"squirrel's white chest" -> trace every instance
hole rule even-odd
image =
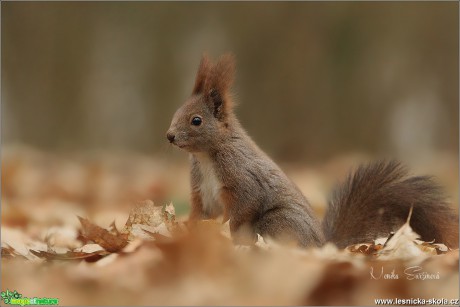
[[[209,213],[214,212],[219,212],[222,210],[222,206],[220,198],[220,193],[222,185],[216,174],[214,167],[212,163],[209,158],[202,156],[198,157],[200,171],[202,176],[202,179],[200,185],[200,192],[204,211]]]

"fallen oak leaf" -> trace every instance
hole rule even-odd
[[[92,244],[87,244],[81,247],[72,250],[76,252],[91,253],[105,250],[98,244],[94,244],[94,243]]]
[[[417,233],[413,231],[409,224],[412,213],[412,206],[411,208],[406,221],[394,234],[392,233],[384,245],[382,249],[378,251],[377,258],[380,260],[387,260],[400,259],[413,262],[411,263],[419,263],[428,257],[427,253],[420,249],[415,241],[420,237]]]
[[[445,244],[439,243],[435,243],[431,244],[434,245],[437,253],[438,255],[442,254],[446,254],[448,252],[452,250],[453,249],[448,248]]]
[[[17,252],[13,247],[9,246],[3,247],[2,245],[1,250],[1,258],[4,259],[9,259],[18,258],[22,259],[27,260],[27,257],[24,256]]]
[[[149,200],[144,200],[146,201],[139,202],[132,208],[127,221],[125,227],[122,231],[124,233],[129,232],[132,227],[132,225],[139,224],[152,226],[156,226],[160,225],[163,221],[162,206],[155,206],[153,202]]]
[[[172,233],[177,233],[180,229],[180,225],[175,219],[175,210],[172,202],[163,209],[163,206],[157,206],[150,200],[145,200],[138,203],[132,208],[127,221],[121,233],[125,234],[129,240],[134,240],[135,238],[152,239],[151,233],[159,233],[166,236],[172,236]]]
[[[229,224],[230,220],[228,220],[228,221],[222,224],[221,230],[221,234],[226,237],[226,238],[231,239],[231,235],[230,226]]]
[[[142,228],[143,233],[144,232],[152,238],[152,239],[157,240],[167,240],[172,238],[170,236],[166,236],[158,232],[152,232],[146,229]]]
[[[116,225],[115,220],[113,220],[109,227],[109,231],[112,235],[113,234],[117,236],[121,234],[120,233],[117,228]]]
[[[37,260],[38,258],[30,253],[30,249],[46,251],[49,248],[47,244],[43,242],[35,240],[31,238],[22,231],[18,229],[13,229],[6,227],[2,225],[1,232],[1,243],[2,247],[8,247],[14,250],[15,253],[23,256],[29,260]]]
[[[90,253],[71,251],[66,252],[68,253],[58,253],[41,251],[29,250],[32,254],[40,258],[44,258],[48,260],[85,260],[91,262],[96,261],[110,254],[109,252],[102,250]]]
[[[167,237],[171,237],[172,236],[167,227],[164,223],[163,223],[156,227],[154,227],[146,225],[137,224],[133,225],[133,226],[129,235],[129,239],[134,238],[132,239],[138,238],[146,240],[150,240],[153,238],[151,234],[160,234]]]
[[[420,249],[424,252],[431,255],[438,255],[447,253],[450,249],[444,244],[438,243],[434,243],[434,241],[430,242],[426,242],[419,240],[415,240],[415,242]]]
[[[165,205],[163,215],[164,223],[167,227],[169,232],[170,232],[174,233],[180,230],[179,223],[176,221],[175,208],[172,202],[167,205]]]
[[[175,217],[176,213],[175,215],[175,208],[172,202],[169,203],[169,204],[165,206],[165,209],[164,209],[167,214],[171,217]]]
[[[369,243],[360,243],[362,244],[357,244],[351,245],[346,248],[346,250],[352,253],[365,254],[363,255],[371,256],[375,256],[379,250],[383,249],[383,245],[379,244]]]
[[[98,244],[102,247],[109,252],[116,252],[120,250],[125,247],[128,243],[127,234],[114,235],[107,230],[96,225],[92,223],[86,219],[78,216],[78,220],[79,219],[82,226],[82,235],[88,239],[93,241]]]
[[[149,200],[145,200],[137,203],[131,210],[127,221],[121,233],[125,235],[129,240],[133,240],[139,233],[138,229],[141,225],[145,226],[149,226],[156,227],[163,223],[163,216],[162,207],[155,206],[153,202]]]

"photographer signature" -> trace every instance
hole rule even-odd
[[[371,279],[379,280],[380,279],[399,279],[404,277],[408,280],[439,280],[440,278],[439,272],[433,273],[423,271],[423,268],[420,266],[413,266],[405,268],[401,276],[397,273],[395,268],[390,273],[385,273],[382,265],[381,270],[374,270],[374,266],[370,268],[370,273]]]

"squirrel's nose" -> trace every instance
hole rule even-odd
[[[172,132],[167,132],[166,136],[170,143],[173,143],[175,138],[175,134],[171,133]]]

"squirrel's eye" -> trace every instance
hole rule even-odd
[[[201,125],[202,121],[203,120],[199,117],[194,117],[191,122],[191,124],[197,126]]]

